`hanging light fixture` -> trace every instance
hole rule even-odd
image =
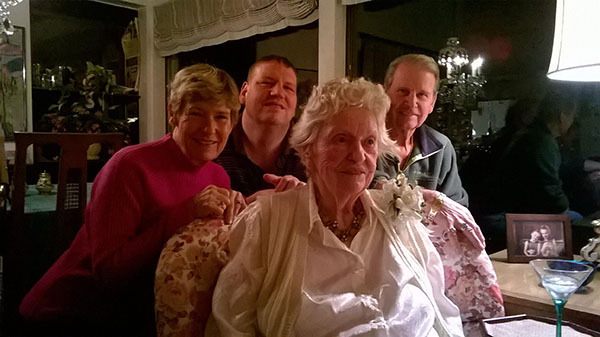
[[[459,158],[463,158],[468,152],[472,137],[471,111],[477,108],[477,103],[483,87],[486,81],[481,71],[484,60],[480,57],[471,60],[466,49],[461,46],[458,37],[450,37],[443,48],[439,51],[437,63],[446,69],[446,77],[440,79],[435,113],[428,119],[428,123],[451,139]]]
[[[0,35],[6,35],[11,36],[14,32],[14,28],[9,18],[10,13],[9,8],[17,5],[24,0],[2,0],[0,3]]]
[[[476,103],[477,98],[483,86],[486,82],[481,73],[481,69],[483,62],[483,58],[479,57],[470,62],[470,59],[467,50],[461,46],[458,37],[450,37],[447,41],[446,46],[440,50],[438,57],[438,64],[446,68],[446,78],[440,79],[440,86],[438,96],[442,103],[451,103],[458,107],[464,108]],[[466,72],[463,68],[470,64],[471,68],[471,73]]]
[[[438,61],[439,65],[446,67],[446,76],[449,80],[459,73],[462,66],[469,63],[469,57],[466,49],[460,46],[460,43],[457,37],[450,37],[447,41],[446,46],[439,51]]]
[[[553,48],[551,59],[547,75],[550,79],[568,81],[600,81],[600,40],[597,35],[600,30],[600,0],[557,0]]]

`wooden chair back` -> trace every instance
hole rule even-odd
[[[83,214],[87,201],[87,171],[88,165],[87,152],[90,145],[97,143],[110,145],[116,153],[124,144],[124,135],[120,133],[99,133],[95,134],[79,133],[67,133],[15,132],[15,159],[12,204],[12,214],[16,221],[23,220],[26,182],[26,167],[27,149],[30,145],[39,146],[54,144],[60,146],[60,153],[58,161],[58,176],[56,194],[56,209],[57,219],[61,228],[69,222],[79,227],[83,219]]]
[[[124,146],[124,135],[120,133],[100,133],[96,134],[78,133],[65,133],[15,132],[15,160],[13,172],[13,187],[11,200],[10,219],[8,224],[4,263],[4,294],[6,295],[5,312],[7,320],[18,319],[17,309],[21,299],[57,257],[66,250],[81,226],[87,201],[88,159],[88,149],[90,145],[98,143],[110,147],[114,153]],[[40,216],[25,213],[25,200],[27,185],[27,148],[33,144],[34,149],[51,144],[60,147],[58,162],[58,172],[56,188],[56,212],[51,216],[45,216],[44,220],[50,223],[38,223]],[[38,180],[37,177],[30,177],[29,182]]]

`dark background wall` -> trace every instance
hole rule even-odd
[[[466,48],[473,59],[479,55],[485,58],[483,72],[488,82],[485,92],[488,99],[500,99],[534,95],[545,86],[545,75],[549,61],[553,39],[555,4],[554,0],[527,0],[493,1],[460,0],[444,1],[394,1],[377,0],[349,8],[348,40],[348,63],[351,73],[358,74],[362,71],[360,57],[365,35],[385,39],[392,44],[397,43],[407,50],[412,49],[420,52],[429,51],[435,55],[445,44],[448,37],[455,36],[459,38],[462,46]],[[386,59],[381,62],[387,65]]]
[[[39,63],[43,69],[59,66],[71,66],[75,72],[85,72],[85,62],[89,61],[103,66],[114,71],[117,76],[118,83],[123,83],[124,71],[124,57],[121,45],[121,38],[129,22],[138,15],[136,11],[120,7],[90,1],[74,0],[30,0],[31,40],[32,63]]]
[[[382,81],[387,64],[394,58],[402,53],[415,52],[425,53],[435,57],[440,49],[444,46],[448,37],[457,36],[472,58],[480,55],[484,58],[483,73],[487,81],[480,99],[485,100],[514,100],[522,98],[538,99],[542,97],[549,82],[546,75],[552,49],[555,14],[555,0],[516,0],[504,1],[450,0],[446,1],[432,0],[375,0],[361,5],[350,6],[348,10],[347,59],[348,73],[355,76],[369,74],[376,81]],[[585,157],[600,155],[600,86],[596,83],[562,83],[579,95],[580,105],[576,126],[578,130],[576,144],[578,155]]]

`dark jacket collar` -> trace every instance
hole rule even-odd
[[[422,156],[426,157],[431,154],[438,151],[443,148],[443,144],[434,136],[433,132],[435,132],[432,128],[424,124],[422,126],[416,129],[414,135],[414,139],[418,142],[418,146],[420,150]]]

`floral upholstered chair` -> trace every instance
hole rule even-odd
[[[196,220],[184,227],[168,240],[160,256],[155,277],[155,307],[157,330],[157,336],[162,337],[168,336],[173,337],[200,337],[204,335],[205,327],[211,311],[211,305],[212,293],[219,274],[228,259],[227,248],[230,226],[224,226],[222,220],[212,220],[207,223],[200,220]]]
[[[212,292],[221,269],[228,261],[228,247],[229,226],[223,226],[221,221],[214,220],[208,223],[196,221],[186,226],[168,241],[161,254],[156,273],[155,288],[157,332],[159,337],[203,336],[211,310]],[[465,336],[476,337],[483,335],[478,323],[480,319],[504,316],[503,301],[492,264],[485,250],[484,238],[468,209],[439,193],[435,202],[425,208],[423,221],[430,230],[430,237],[442,259],[445,278],[446,294],[460,309]]]

